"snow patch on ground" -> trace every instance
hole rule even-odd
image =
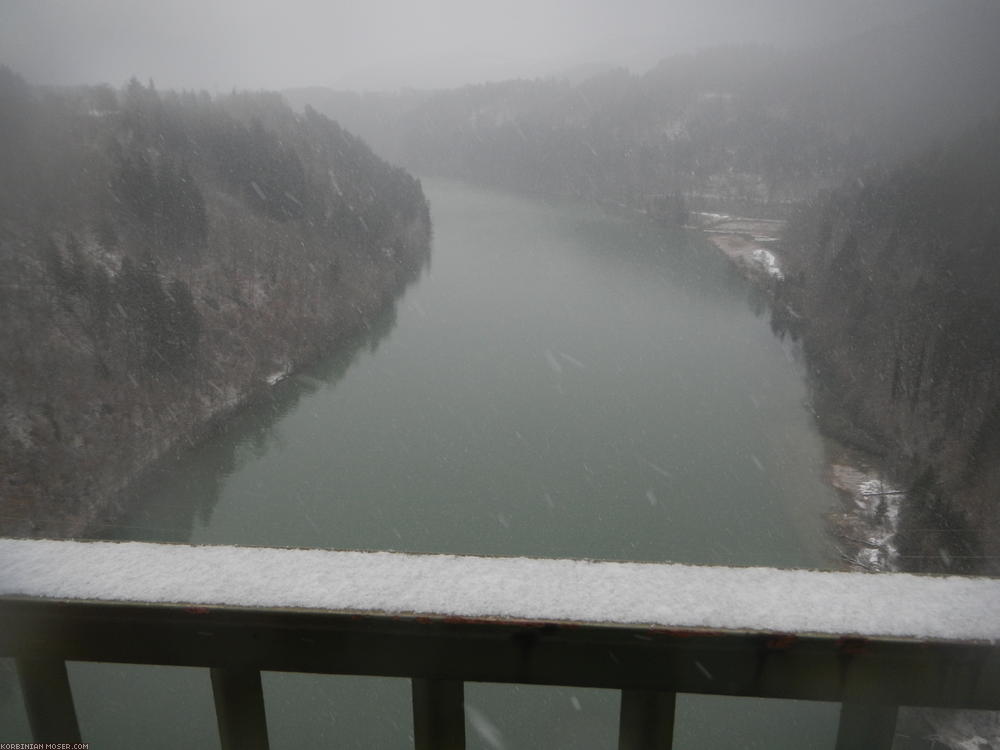
[[[290,365],[285,365],[279,370],[266,376],[265,381],[267,385],[272,387],[278,383],[286,379],[289,375],[291,371]]]
[[[763,248],[755,248],[750,255],[753,260],[766,274],[779,280],[784,279],[784,274],[774,253]]]
[[[874,572],[898,570],[899,554],[895,541],[899,523],[900,509],[906,498],[906,493],[874,472],[853,466],[834,464],[829,468],[830,484],[841,492],[846,501],[843,512],[830,516],[841,558],[852,567]]]

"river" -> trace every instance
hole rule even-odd
[[[831,568],[822,517],[836,502],[822,478],[823,448],[808,410],[801,366],[749,303],[750,288],[721,255],[699,235],[613,218],[576,206],[537,201],[449,182],[426,181],[434,228],[432,264],[395,307],[330,359],[277,385],[271,399],[251,407],[157,475],[126,518],[98,530],[98,537],[216,543]],[[84,738],[98,748],[217,747],[207,671],[75,664],[70,669]],[[410,748],[409,684],[401,680],[264,674],[272,747]],[[617,696],[611,691],[471,684],[466,690],[470,748],[612,748],[617,725]],[[838,709],[832,705],[680,696],[676,748],[832,748]],[[9,704],[0,720],[24,726]]]

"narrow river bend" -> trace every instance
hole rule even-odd
[[[799,365],[748,303],[748,286],[702,238],[454,183],[426,181],[434,225],[433,264],[396,307],[354,345],[277,386],[272,401],[253,407],[159,478],[127,519],[99,535],[116,538],[264,545],[807,567],[830,566],[821,515],[835,504],[831,490],[822,483],[822,445],[805,405],[806,391]],[[208,676],[192,670],[129,667],[73,665],[71,669],[84,735],[97,747],[215,746]],[[404,681],[264,675],[273,747],[409,748],[408,686]],[[470,748],[612,748],[617,722],[615,693],[594,690],[468,685]],[[838,709],[826,705],[753,702],[683,696],[678,706],[678,748],[827,748],[832,746]],[[150,744],[149,723],[163,737]]]

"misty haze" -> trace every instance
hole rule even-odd
[[[685,0],[323,3],[313,0],[154,4],[4,0],[0,23],[0,537],[668,563],[998,578],[1000,561],[1000,5],[986,0]],[[96,748],[221,746],[207,669],[67,660],[81,738]],[[262,672],[270,747],[416,748],[409,679]],[[479,749],[619,747],[619,690],[476,682],[464,683],[465,746]],[[737,689],[677,692],[674,748],[846,748],[840,702],[725,697]],[[886,748],[1000,748],[1000,712],[901,706]],[[19,639],[0,636],[0,744],[40,737]],[[1000,608],[997,593],[969,604],[971,619]],[[21,595],[0,569],[0,610]],[[709,686],[728,679],[695,662]],[[937,705],[986,707],[957,695]]]

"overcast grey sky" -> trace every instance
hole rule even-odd
[[[0,64],[7,64],[35,83],[122,83],[131,76],[154,79],[160,88],[279,88],[308,85],[372,89],[451,86],[503,78],[548,75],[579,64],[600,63],[623,64],[640,71],[671,54],[724,43],[761,42],[779,45],[812,44],[909,14],[943,0],[591,0],[285,0],[279,3],[262,0],[0,0]]]

